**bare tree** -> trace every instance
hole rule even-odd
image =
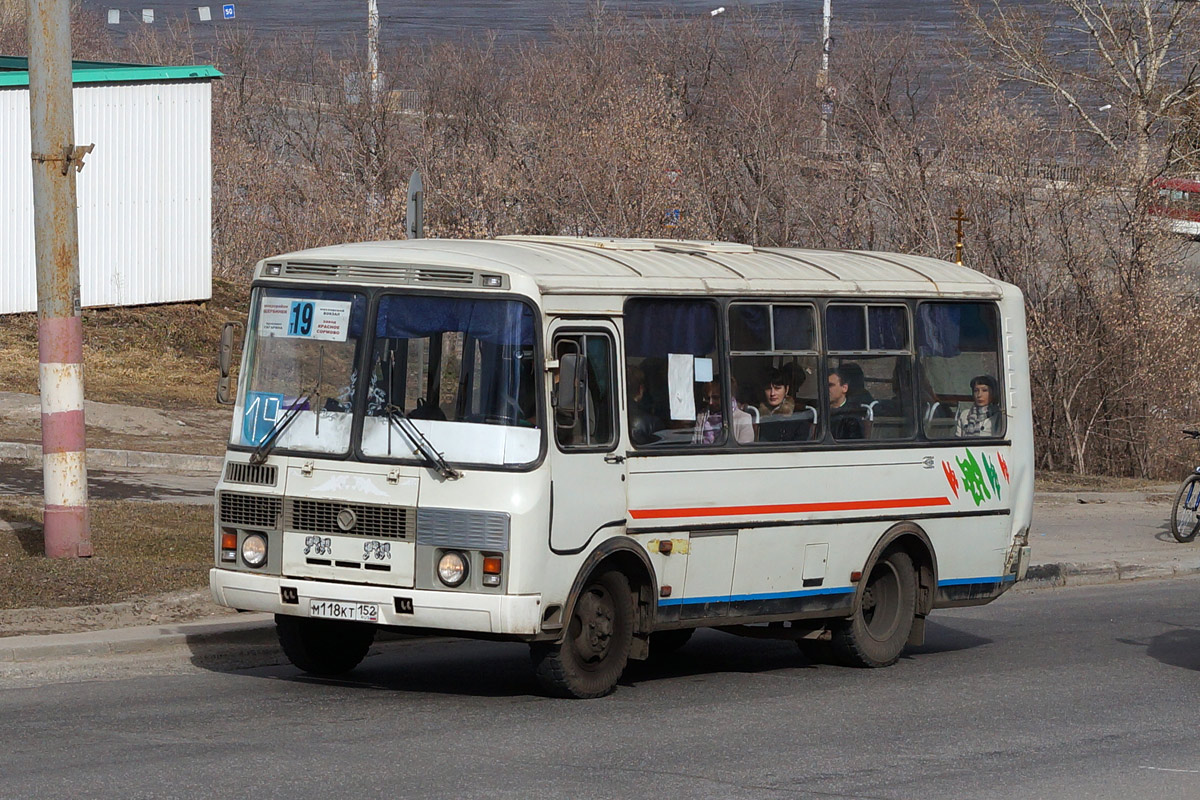
[[[1014,7],[996,0],[960,0],[964,18],[990,49],[991,56],[983,65],[1001,79],[1027,85],[1065,106],[1064,121],[1076,131],[1088,134],[1127,167],[1128,175],[1140,182],[1195,157],[1194,150],[1170,148],[1200,89],[1200,24],[1200,14],[1195,3],[1164,0],[1050,0],[1048,12],[1024,6]],[[1166,143],[1167,160],[1159,159]]]

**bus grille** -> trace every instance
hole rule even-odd
[[[220,495],[220,519],[222,524],[234,526],[273,529],[277,528],[282,506],[280,498],[252,495],[223,491]]]
[[[510,528],[510,516],[506,513],[455,509],[421,508],[417,512],[418,530],[418,544],[469,549],[508,551]]]
[[[275,486],[277,475],[277,468],[273,465],[255,465],[237,462],[231,462],[227,464],[226,481],[239,483],[270,486]]]
[[[346,534],[359,536],[398,539],[412,539],[415,525],[415,510],[410,508],[343,503],[297,499],[289,499],[286,527],[289,530],[319,533]],[[354,524],[348,529],[341,528],[338,523],[338,515],[344,508],[354,512]]]

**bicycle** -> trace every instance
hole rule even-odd
[[[1171,533],[1177,541],[1183,543],[1191,542],[1200,532],[1200,467],[1197,467],[1181,484],[1174,501],[1171,520]],[[1193,439],[1200,439],[1200,431],[1186,429],[1182,431]]]

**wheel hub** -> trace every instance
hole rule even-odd
[[[576,639],[576,650],[588,661],[602,660],[608,649],[614,630],[614,611],[611,601],[605,593],[593,590],[583,595],[580,599],[576,613],[580,623],[580,631]]]

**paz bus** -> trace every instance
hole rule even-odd
[[[505,236],[493,240],[408,240],[323,247],[264,259],[255,269],[229,444],[216,494],[213,596],[224,607],[274,613],[282,649],[297,668],[320,676],[347,673],[365,657],[379,628],[526,642],[539,683],[549,694],[587,699],[611,692],[628,664],[678,649],[698,627],[796,640],[802,650],[861,667],[885,667],[923,639],[926,617],[937,608],[987,604],[1024,577],[1034,481],[1023,298],[1017,288],[955,264],[909,254],[756,247],[724,242]]]

